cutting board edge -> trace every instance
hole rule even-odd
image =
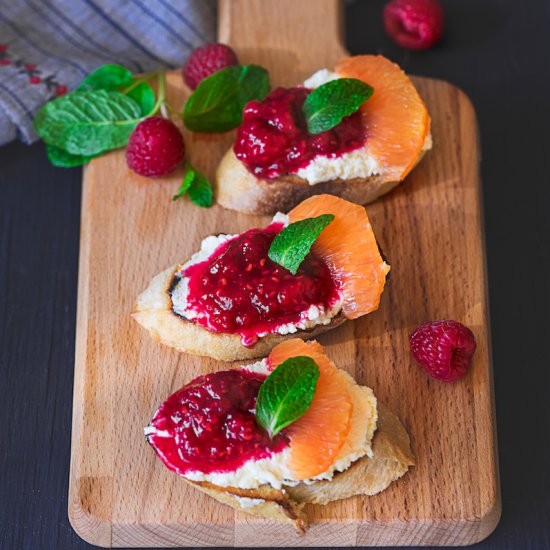
[[[441,521],[436,519],[422,520],[381,522],[369,521],[347,521],[344,529],[339,530],[339,539],[342,543],[332,544],[325,541],[324,546],[329,547],[411,546],[464,546],[478,543],[490,536],[499,523],[501,511],[499,502],[496,507],[483,517],[472,519],[445,520],[443,528]],[[78,536],[90,544],[107,548],[127,547],[144,548],[159,545],[166,547],[242,547],[263,548],[273,546],[273,539],[269,538],[254,544],[248,536],[237,536],[238,526],[226,526],[225,534],[217,538],[212,536],[197,537],[197,525],[189,525],[187,530],[181,524],[171,525],[165,524],[156,526],[123,524],[112,524],[85,512],[81,507],[70,516],[71,524]],[[319,547],[319,538],[314,525],[306,535],[300,535],[293,532],[284,533],[285,545],[300,547]],[[326,529],[327,525],[340,522],[326,522],[316,526],[320,529]],[[209,527],[205,522],[198,531],[206,533]],[[278,529],[292,529],[287,526],[276,525]],[[254,525],[255,530],[262,526]]]
[[[85,503],[89,500],[89,496],[83,493],[83,486],[84,476],[80,476],[81,458],[79,440],[84,413],[84,397],[87,361],[88,327],[89,273],[90,249],[89,245],[90,221],[88,214],[92,198],[88,183],[89,175],[98,163],[90,163],[84,167],[82,188],[79,263],[77,297],[77,312],[75,336],[75,354],[71,443],[71,455],[69,477],[69,486],[67,510],[70,524],[79,537],[91,544],[103,547],[111,547],[112,529],[113,525],[110,518],[106,518],[104,514],[94,512],[91,508],[94,504],[89,501],[87,509]],[[88,477],[89,485],[94,487],[98,478]],[[111,476],[108,482],[111,486],[113,481]]]
[[[487,538],[496,528],[500,521],[502,513],[502,501],[499,464],[495,389],[494,384],[494,373],[492,343],[490,306],[486,238],[484,208],[484,198],[481,174],[482,151],[480,137],[479,122],[474,104],[468,93],[459,86],[444,79],[431,79],[445,84],[456,93],[462,109],[467,111],[474,127],[476,142],[477,203],[480,231],[479,237],[484,283],[486,337],[488,356],[488,376],[490,417],[492,426],[492,443],[490,460],[492,468],[491,472],[492,490],[486,501],[486,507],[482,510],[479,518],[474,518],[480,525],[479,538],[467,544],[474,544]]]

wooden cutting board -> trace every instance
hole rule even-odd
[[[198,374],[226,368],[226,364],[179,353],[155,343],[129,316],[135,298],[157,272],[190,256],[205,236],[221,232],[236,233],[254,226],[263,226],[269,219],[240,214],[217,207],[203,210],[184,200],[171,202],[182,173],[156,182],[138,177],[127,169],[122,150],[92,161],[84,172],[69,510],[70,521],[81,538],[100,546],[287,546],[466,545],[484,539],[495,527],[501,514],[496,447],[476,118],[471,103],[461,91],[444,81],[414,78],[433,118],[434,147],[402,186],[367,208],[376,233],[393,269],[379,311],[318,338],[336,363],[369,387],[398,414],[409,431],[418,463],[406,476],[375,497],[358,497],[306,510],[313,523],[305,536],[299,536],[289,527],[237,513],[193,489],[164,467],[143,438],[143,429],[160,403],[170,394]],[[233,45],[243,63],[258,63],[269,69],[273,84],[293,85],[322,67],[330,67],[345,54],[341,38],[341,6],[337,0],[223,0],[220,5],[220,40]],[[430,379],[409,357],[408,336],[420,322],[441,318],[455,318],[473,328],[478,344],[470,374],[458,383],[448,385]],[[216,166],[234,135],[201,135],[184,133],[191,162],[213,178]],[[168,94],[173,105],[180,109],[188,92],[184,89],[179,72],[169,75]]]

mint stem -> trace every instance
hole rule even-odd
[[[157,72],[158,91],[157,93],[158,95],[157,100],[152,110],[151,115],[155,115],[160,108],[162,104],[166,102],[165,91],[165,86],[166,82],[165,73],[164,69],[159,69]]]
[[[147,82],[156,76],[158,84],[157,99],[151,111],[148,116],[154,116],[160,109],[162,117],[168,120],[169,116],[165,109],[165,106],[170,107],[165,97],[166,83],[165,69],[160,68],[156,71],[144,74],[142,77],[136,80],[129,86],[120,93],[127,94],[143,82]]]
[[[127,94],[143,82],[146,82],[158,74],[158,71],[155,71],[145,74],[140,78],[136,80],[125,89],[120,93]]]
[[[164,119],[169,120],[170,116],[168,111],[167,104],[168,103],[164,102],[160,105],[160,111],[161,115]]]

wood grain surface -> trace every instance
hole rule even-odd
[[[401,187],[367,208],[376,233],[393,269],[379,311],[319,338],[338,365],[369,386],[398,414],[409,431],[418,465],[385,492],[370,498],[359,497],[307,510],[313,524],[305,536],[298,536],[290,528],[232,511],[188,486],[163,466],[145,441],[142,430],[161,401],[195,375],[227,367],[211,360],[181,354],[156,344],[129,316],[135,298],[156,272],[191,255],[203,237],[216,232],[238,232],[269,220],[227,211],[217,206],[207,211],[184,201],[171,202],[182,173],[155,182],[136,176],[127,169],[122,151],[94,160],[84,171],[69,509],[70,522],[82,538],[100,546],[286,546],[463,545],[481,540],[496,527],[500,511],[480,194],[479,161],[475,113],[466,95],[443,81],[414,78],[433,118],[434,148]],[[243,63],[254,62],[268,67],[273,84],[296,84],[320,67],[331,67],[344,53],[340,38],[340,5],[334,0],[232,1],[220,4],[220,39],[233,45]],[[473,328],[478,344],[470,374],[459,383],[448,385],[431,380],[409,359],[408,335],[422,321],[436,318],[455,318]],[[204,135],[184,133],[191,162],[213,176],[216,165],[231,142],[233,135]],[[186,96],[179,73],[169,74],[168,93],[171,103],[179,110]]]

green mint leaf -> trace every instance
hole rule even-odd
[[[145,82],[141,82],[135,86],[131,86],[126,95],[135,101],[140,107],[142,116],[147,116],[151,114],[155,106],[155,93],[151,86]]]
[[[256,417],[258,422],[272,437],[302,416],[309,408],[314,395],[316,384],[320,374],[318,366],[310,357],[298,356],[287,359],[276,368],[266,379],[261,386],[258,395],[256,405]]]
[[[277,234],[270,247],[268,254],[270,259],[289,270],[292,274],[296,274],[298,268],[309,252],[313,244],[323,229],[333,221],[335,215],[329,214],[324,214],[317,217],[304,219],[290,224]]]
[[[67,168],[81,166],[91,160],[94,156],[73,155],[57,147],[50,145],[46,145],[47,154],[50,161],[54,166],[59,167]]]
[[[189,187],[188,192],[190,198],[193,203],[199,206],[207,208],[212,207],[213,196],[211,184],[207,178],[200,172],[195,172],[195,175]]]
[[[131,98],[119,92],[114,91],[96,90],[98,91],[74,92],[46,103],[36,114],[33,123],[36,130],[46,143],[62,149],[73,155],[91,156],[126,145],[131,132],[142,117],[140,106]]]
[[[212,188],[208,179],[200,172],[196,170],[188,163],[186,163],[184,176],[178,192],[172,197],[172,200],[176,200],[188,193],[189,197],[194,204],[203,207],[211,207],[213,198]]]
[[[183,196],[187,193],[197,173],[194,168],[187,164],[182,182],[176,194],[172,198],[174,201]]]
[[[302,108],[306,118],[307,127],[310,134],[318,134],[331,129],[340,123],[343,118],[357,111],[362,104],[372,96],[373,88],[361,80],[350,78],[342,78],[325,83],[312,91],[307,97]]]
[[[114,64],[110,64],[100,67],[85,78],[77,89],[77,91],[104,90],[109,91],[113,91],[119,88],[128,86],[132,83],[133,75],[127,68]]]
[[[237,127],[241,123],[244,106],[250,101],[263,99],[269,91],[269,75],[264,68],[254,65],[247,66],[235,66],[227,67],[214,73],[202,81],[187,101],[183,113],[183,119],[186,126],[191,130],[199,132],[224,132]]]

